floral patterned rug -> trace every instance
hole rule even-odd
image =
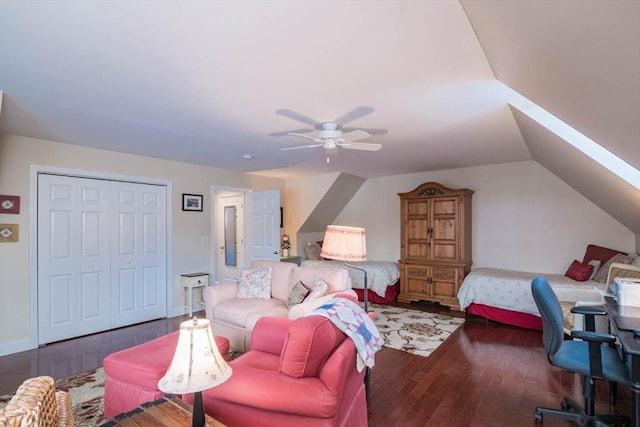
[[[417,355],[427,357],[459,327],[464,323],[464,319],[440,314],[402,308],[369,303],[369,311],[375,312],[376,316],[375,323],[381,335],[385,341],[385,346]]]

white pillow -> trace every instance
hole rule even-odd
[[[310,290],[309,294],[307,296],[304,301],[307,301],[319,298],[325,295],[328,289],[328,285],[326,281],[318,276],[315,280],[313,285]]]
[[[594,277],[600,268],[602,263],[601,262],[600,260],[592,260],[587,264],[593,266],[593,270],[588,280],[593,280]]]

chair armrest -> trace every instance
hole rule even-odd
[[[571,312],[576,314],[591,315],[606,315],[607,313],[603,306],[573,306],[575,307],[571,308]]]
[[[571,332],[572,338],[577,338],[586,341],[600,343],[612,343],[616,341],[616,337],[614,335],[596,332],[588,331],[579,331],[575,330]]]
[[[285,318],[277,317],[264,316],[257,321],[251,333],[250,350],[261,351],[277,355],[281,354],[287,335],[290,326],[293,321]]]
[[[354,301],[357,301],[357,294],[352,289],[349,289],[329,294],[319,298],[317,298],[294,305],[289,308],[288,317],[290,319],[296,319],[304,316],[317,308],[336,296],[344,295],[345,296],[350,296],[354,298]]]
[[[237,285],[234,281],[224,282],[224,283],[207,286],[203,288],[202,297],[205,303],[205,317],[213,323],[213,308],[220,303],[224,301],[235,299]]]
[[[610,266],[607,278],[607,290],[609,290],[610,286],[613,282],[614,278],[618,277],[629,278],[640,278],[640,267],[633,265],[621,263],[612,263]]]

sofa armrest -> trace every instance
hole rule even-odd
[[[612,263],[609,269],[607,280],[607,289],[609,290],[610,286],[613,282],[615,277],[632,278],[640,278],[640,267],[628,264],[620,263]]]
[[[328,301],[334,297],[342,295],[346,297],[352,296],[354,301],[357,301],[357,296],[356,292],[351,289],[347,289],[334,293],[329,294],[322,297],[302,302],[302,303],[291,306],[288,313],[288,319],[296,319],[302,317],[307,314],[314,310]]]
[[[202,293],[202,297],[205,303],[205,316],[213,323],[213,308],[220,303],[224,301],[230,300],[235,298],[237,287],[237,283],[230,281],[217,284],[204,287]]]

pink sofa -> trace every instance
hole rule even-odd
[[[203,298],[205,302],[206,317],[211,321],[212,329],[215,334],[229,338],[231,350],[244,352],[248,349],[251,332],[259,318],[266,316],[270,316],[296,319],[305,315],[332,298],[338,293],[349,295],[356,301],[358,296],[351,288],[351,282],[347,270],[327,267],[299,267],[292,263],[262,260],[253,260],[250,268],[263,268],[268,267],[272,268],[271,298],[267,299],[251,298],[236,298],[237,283],[231,281],[206,287],[203,291]],[[327,282],[328,288],[325,296],[288,307],[285,302],[291,290],[298,281],[302,281],[306,286],[312,286],[317,278],[322,278]]]
[[[234,372],[228,381],[202,393],[206,412],[230,427],[251,425],[270,426],[367,426],[367,408],[364,379],[365,371],[358,372],[356,366],[356,351],[353,341],[335,327],[331,321],[321,316],[308,316],[295,320],[273,317],[263,317],[258,320],[252,334],[250,351],[229,363]],[[184,400],[191,401],[193,395],[187,395]]]

